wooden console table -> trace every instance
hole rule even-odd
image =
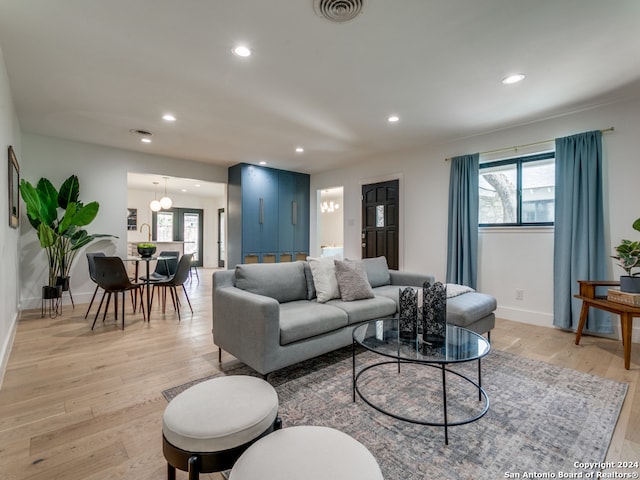
[[[621,326],[621,331],[624,353],[624,364],[627,371],[630,367],[630,363],[632,332],[632,323],[634,317],[640,317],[640,307],[635,307],[607,300],[606,296],[596,296],[596,287],[612,287],[619,286],[619,282],[615,281],[579,281],[580,293],[574,297],[583,301],[582,305],[578,328],[576,332],[576,336],[575,345],[579,344],[583,329],[587,318],[589,307],[600,309],[620,316]]]

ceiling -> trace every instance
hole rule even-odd
[[[0,43],[21,128],[27,132],[221,165],[265,161],[271,166],[311,173],[323,171],[378,155],[459,139],[600,105],[640,96],[640,0],[631,0],[365,0],[361,15],[350,21],[336,24],[316,14],[312,0],[0,0]],[[501,78],[520,71],[527,77],[516,85],[502,85]],[[230,52],[240,42],[254,51],[249,58],[239,58]],[[142,144],[132,128],[152,132],[151,144]],[[168,111],[178,118],[171,124],[160,119]],[[401,118],[394,124],[386,122],[391,113]],[[305,153],[294,152],[301,145]]]
[[[202,197],[226,197],[226,184],[209,182],[195,179],[174,177],[168,177],[161,175],[146,174],[129,172],[127,175],[127,185],[129,189],[155,192],[158,200],[164,196],[165,189],[169,196],[180,195]]]

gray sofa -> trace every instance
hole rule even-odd
[[[421,287],[424,281],[434,282],[434,276],[389,270],[384,257],[363,260],[367,278],[374,292],[375,297],[345,302],[338,298],[322,303],[316,301],[313,277],[308,262],[302,261],[287,263],[238,265],[235,270],[216,271],[213,275],[213,343],[263,375],[351,344],[353,328],[364,321],[395,316],[398,310],[398,289],[405,286]],[[497,303],[492,296],[473,292],[447,299],[447,321],[482,334],[491,330],[495,323],[494,311]]]

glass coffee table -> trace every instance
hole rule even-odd
[[[452,325],[447,325],[446,340],[443,345],[435,346],[422,342],[419,333],[415,340],[400,339],[398,318],[369,321],[356,327],[353,332],[352,356],[353,360],[353,401],[356,402],[356,394],[367,404],[381,413],[403,421],[430,426],[444,427],[445,437],[445,444],[448,444],[448,427],[471,423],[483,417],[489,409],[489,397],[482,387],[481,358],[490,353],[490,344],[484,337],[469,330]],[[382,405],[378,400],[372,400],[359,387],[358,382],[362,375],[369,370],[371,374],[389,375],[381,368],[390,364],[397,365],[397,373],[400,374],[402,364],[410,364],[441,369],[441,378],[443,421],[415,418],[391,411],[391,406]],[[447,415],[447,374],[455,375],[472,386],[472,391],[478,393],[478,402],[484,402],[471,416],[451,421]],[[356,349],[358,345],[382,357],[390,359],[365,366],[358,371],[356,367]],[[477,361],[477,382],[466,375],[448,368],[453,364],[457,364]]]

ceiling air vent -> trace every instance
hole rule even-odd
[[[361,12],[365,0],[314,0],[314,9],[318,15],[332,22],[341,23],[349,21],[356,17]]]

